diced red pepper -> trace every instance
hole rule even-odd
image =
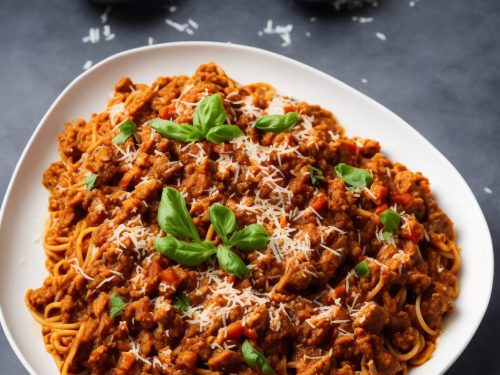
[[[341,285],[343,286],[339,286],[333,290],[333,295],[335,299],[343,297],[346,293],[345,286]]]
[[[256,330],[252,328],[245,326],[243,329],[243,334],[248,338],[251,340],[257,340],[258,336]]]
[[[424,230],[421,224],[414,220],[410,220],[403,228],[401,233],[403,238],[410,239],[413,243],[417,244],[423,239],[425,235]]]
[[[230,324],[226,329],[226,337],[231,340],[236,340],[240,339],[243,334],[244,330],[244,328],[241,323],[240,321]]]
[[[380,214],[388,209],[388,205],[385,203],[377,207],[375,211],[373,212],[377,215],[381,215]]]
[[[384,200],[386,197],[388,192],[388,188],[385,186],[381,184],[377,183],[373,183],[370,188],[371,193],[380,201],[384,201]]]
[[[310,205],[310,207],[317,211],[318,211],[323,208],[328,201],[327,197],[323,195],[319,195],[319,196],[314,197]]]

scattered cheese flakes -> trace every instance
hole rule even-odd
[[[377,38],[383,41],[386,41],[387,40],[386,35],[380,32],[378,32],[375,34]]]
[[[151,366],[153,364],[149,360],[141,356],[139,352],[140,352],[140,344],[136,343],[129,337],[129,339],[131,342],[131,350],[130,348],[129,352],[135,355],[136,359],[137,359]]]
[[[83,70],[86,70],[90,68],[93,64],[92,60],[87,60],[83,66]]]
[[[97,285],[96,288],[97,289],[98,289],[106,283],[113,280],[116,276],[117,275],[113,275],[109,277],[102,280],[102,282]]]
[[[171,20],[167,18],[165,21],[165,23],[180,32],[184,32],[188,34],[189,35],[193,35],[194,33],[193,28],[197,29],[198,28],[198,24],[192,20],[188,18],[188,22],[182,23],[183,24]],[[193,26],[193,22],[197,26],[195,27]]]
[[[111,6],[108,6],[103,13],[102,13],[100,17],[101,21],[103,24],[107,23],[108,17],[109,14],[111,10]]]
[[[198,29],[199,27],[198,23],[193,20],[189,18],[187,22],[188,22],[190,26],[194,29]]]
[[[115,38],[115,34],[111,32],[111,29],[109,25],[104,25],[103,28],[102,34],[103,34],[105,41],[110,41],[114,39]]]
[[[361,78],[361,82],[365,84],[369,81],[365,78]]]
[[[484,193],[485,191],[487,194],[491,194],[494,192],[488,187],[484,187],[483,191],[484,189]]]
[[[82,38],[82,42],[85,43],[90,43],[94,44],[100,41],[100,32],[99,28],[97,28],[91,27],[88,34]]]
[[[209,287],[212,293],[209,295],[209,299],[204,303],[197,306],[190,306],[188,310],[182,316],[186,318],[188,323],[198,325],[201,332],[210,325],[216,317],[221,319],[225,327],[231,312],[238,306],[243,308],[245,314],[249,313],[253,308],[267,303],[268,299],[257,295],[252,289],[252,287],[245,288],[241,290],[234,288],[233,283],[225,279],[221,282]],[[221,298],[226,301],[225,306],[219,306],[218,304]]]
[[[283,41],[281,45],[283,47],[289,46],[291,43],[291,33],[293,29],[293,25],[292,24],[288,24],[283,26],[281,25],[277,25],[273,28],[273,22],[272,20],[268,20],[266,26],[261,32],[264,34],[272,35],[275,34],[279,35]],[[263,34],[258,34],[261,35]]]
[[[153,37],[149,36],[148,39],[148,45],[153,45],[155,43],[155,39]]]
[[[364,24],[365,23],[370,23],[374,21],[373,17],[360,17],[354,16],[351,18],[353,22],[356,22]]]

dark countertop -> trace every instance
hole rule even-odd
[[[97,62],[117,52],[147,44],[149,36],[157,42],[188,40],[210,40],[251,45],[271,50],[299,60],[334,76],[365,93],[386,106],[406,120],[437,147],[457,168],[473,190],[483,210],[490,227],[495,246],[500,244],[500,188],[494,183],[500,180],[500,131],[500,22],[500,2],[496,0],[471,1],[467,0],[380,0],[380,5],[356,11],[339,13],[330,8],[311,7],[288,0],[223,0],[218,1],[190,0],[171,2],[164,0],[141,2],[142,8],[136,4],[114,5],[109,13],[107,22],[115,39],[104,41],[102,15],[106,6],[83,0],[22,1],[0,0],[0,38],[4,47],[0,60],[0,101],[3,113],[0,128],[0,158],[4,167],[0,170],[0,192],[3,196],[16,163],[32,132],[47,109],[64,87],[81,72],[87,60]],[[497,277],[488,311],[474,339],[448,373],[453,374],[500,374],[500,361],[496,341],[500,335],[500,326],[496,318],[500,315],[500,282]],[[0,330],[0,374],[26,374]],[[269,18],[279,25],[293,24],[292,44],[283,48],[278,35],[258,35],[258,31],[264,29]],[[183,24],[189,17],[199,24],[193,35],[178,31],[164,23],[166,18]],[[100,41],[94,44],[81,42],[91,27],[100,27]],[[372,22],[361,23],[352,20],[353,16],[374,17]],[[178,8],[173,14],[169,12],[168,5],[174,5]],[[386,41],[377,38],[376,33],[385,34]],[[500,257],[497,253],[496,264],[498,269]]]

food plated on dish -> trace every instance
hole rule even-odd
[[[49,217],[43,239],[50,274],[40,288],[27,291],[26,303],[41,326],[45,347],[54,356],[60,373],[198,373],[354,374],[358,372],[399,375],[431,358],[444,322],[458,294],[460,257],[452,222],[434,200],[427,177],[385,157],[377,140],[348,137],[330,111],[279,93],[269,83],[240,84],[229,77],[219,66],[212,63],[200,66],[193,76],[161,76],[149,86],[124,77],[118,83],[105,111],[85,120],[70,121],[59,137],[60,160],[50,165],[42,179],[49,192]]]

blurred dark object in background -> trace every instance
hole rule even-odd
[[[130,0],[90,0],[93,2],[98,3],[111,5],[116,4],[128,2],[132,1]]]
[[[338,10],[349,10],[359,8],[370,5],[373,6],[379,5],[377,0],[295,0],[298,2],[306,4],[328,5]],[[130,2],[134,0],[91,0],[92,2],[111,5],[114,4]]]
[[[378,0],[295,0],[298,2],[308,4],[306,3],[315,4],[320,4],[329,5],[338,10],[347,10],[359,8],[369,5],[374,6],[378,5]]]

